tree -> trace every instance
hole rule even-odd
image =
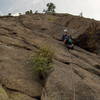
[[[32,10],[29,11],[31,15],[32,13],[33,15],[33,11]]]
[[[19,17],[20,16],[23,14],[19,13]]]
[[[46,13],[55,13],[55,10],[56,6],[52,3],[48,3],[47,5],[47,9]]]
[[[36,10],[35,13],[36,15],[38,12],[38,10]]]
[[[25,13],[26,15],[33,14],[33,11],[31,9],[30,11],[26,11]]]
[[[29,11],[26,11],[25,14],[28,15],[29,15]]]
[[[13,14],[9,13],[8,12],[8,16],[11,16]]]
[[[47,10],[43,9],[43,13],[46,13],[46,11]]]
[[[81,11],[80,16],[81,17],[83,17],[83,13]]]

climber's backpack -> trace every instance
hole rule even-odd
[[[73,41],[69,36],[66,40],[65,38],[65,42],[64,42],[66,45],[68,49],[73,49],[74,47]]]
[[[73,43],[72,39],[70,38],[68,38],[67,43],[68,45],[72,45]]]
[[[64,40],[65,45],[66,44],[70,44],[69,45],[73,44],[73,42],[71,38],[71,36],[66,36]]]

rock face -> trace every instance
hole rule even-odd
[[[100,48],[100,36],[99,32],[100,28],[100,23],[93,20],[77,17],[79,16],[65,15],[43,15],[38,14],[34,15],[27,15],[16,17],[1,17],[0,20],[0,100],[41,100],[75,100],[89,100],[100,100],[100,58],[99,54]],[[46,82],[45,87],[42,87],[40,83],[36,80],[36,76],[33,76],[32,71],[32,69],[29,63],[31,57],[40,46],[45,46],[43,45],[48,45],[54,49],[55,50],[54,69],[52,73],[49,76]],[[74,50],[68,51],[65,47],[61,40],[59,41],[63,33],[63,29],[67,28],[72,35],[77,45],[90,51],[98,53],[98,55],[84,50],[76,46]],[[90,45],[88,44],[90,43],[95,44],[97,46]],[[80,39],[77,42],[76,39]],[[94,42],[92,43],[92,39]],[[87,41],[83,41],[86,40],[87,38]]]
[[[65,58],[64,57],[65,63],[63,63],[62,59],[63,58],[59,56],[58,60],[62,62],[55,61],[55,68],[54,72],[50,75],[47,81],[45,89],[42,96],[42,100],[74,100],[75,97],[75,100],[98,100],[100,99],[99,95],[100,91],[100,87],[99,84],[100,84],[99,80],[100,75],[100,71],[96,69],[95,65],[98,63],[97,66],[99,63],[99,58],[94,58],[98,60],[97,62],[93,61],[94,56],[85,54],[85,55],[81,50],[79,54],[79,51],[71,51],[71,56],[66,50],[67,54],[63,56],[70,56]],[[68,58],[70,63],[71,64],[66,64],[67,61],[68,63]]]

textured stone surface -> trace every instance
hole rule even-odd
[[[75,96],[76,100],[99,100],[100,98],[100,64],[100,56],[96,55],[97,54],[90,53],[76,46],[74,50],[68,51],[64,46],[63,42],[59,41],[63,33],[63,30],[66,26],[72,35],[74,39],[80,37],[87,32],[96,32],[98,33],[100,28],[99,26],[99,22],[94,21],[89,19],[86,19],[69,15],[40,15],[36,14],[38,15],[26,15],[18,17],[1,17],[0,20],[0,83],[4,87],[0,87],[1,92],[0,93],[0,99],[3,100],[34,100],[34,98],[40,98],[40,96],[42,100],[72,100],[74,96],[74,87],[75,89]],[[31,66],[29,65],[30,58],[40,46],[44,46],[45,45],[49,45],[55,51],[54,68],[53,72],[50,74],[47,80],[45,87],[42,87],[40,83],[36,80],[36,76],[33,75]],[[98,45],[99,43],[99,38],[96,37]],[[99,46],[95,50],[99,51]]]

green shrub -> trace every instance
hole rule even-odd
[[[33,56],[32,60],[32,64],[33,70],[38,76],[41,80],[45,80],[47,77],[50,71],[53,67],[52,62],[53,62],[54,52],[50,50],[50,49],[46,47],[47,48],[40,48],[40,50],[36,52],[37,53]]]
[[[30,15],[33,14],[33,11],[31,10],[25,12],[26,15]]]
[[[12,16],[12,14],[10,13],[8,13],[8,16]]]

